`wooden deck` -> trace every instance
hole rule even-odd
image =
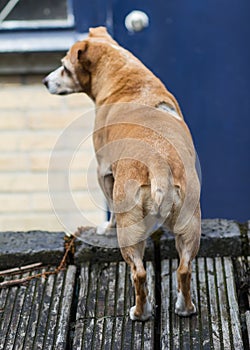
[[[193,298],[198,308],[198,314],[189,318],[180,318],[174,314],[174,305],[176,297],[176,271],[178,262],[176,259],[162,260],[160,265],[155,270],[153,262],[146,262],[148,274],[148,284],[150,292],[150,298],[154,306],[154,315],[150,321],[144,323],[140,322],[133,322],[129,319],[128,310],[134,303],[133,290],[128,269],[124,262],[107,262],[91,263],[87,262],[78,267],[71,265],[57,275],[32,280],[25,285],[1,289],[0,294],[0,349],[7,350],[16,349],[35,350],[64,349],[68,350],[103,349],[123,350],[136,349],[216,349],[247,349],[246,329],[242,326],[249,324],[249,318],[243,325],[241,321],[236,286],[240,284],[242,278],[241,274],[244,269],[245,259],[240,257],[232,261],[229,257],[207,258],[200,257],[193,262],[192,291]],[[3,277],[5,281],[41,272],[41,269],[20,275],[8,275]]]

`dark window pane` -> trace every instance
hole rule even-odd
[[[20,0],[10,12],[4,20],[5,21],[21,21],[26,20],[24,21],[45,20],[64,20],[68,18],[67,7],[67,0]],[[4,7],[9,3],[12,3],[8,0],[0,0],[0,13]]]

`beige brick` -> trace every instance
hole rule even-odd
[[[73,229],[79,225],[93,225],[102,223],[105,219],[105,202],[98,185],[96,173],[96,162],[93,150],[92,139],[92,133],[94,122],[94,106],[90,99],[84,94],[75,94],[63,97],[50,95],[46,89],[37,78],[30,77],[24,79],[20,76],[9,80],[5,78],[0,85],[0,187],[0,226],[2,230],[28,230],[32,229],[59,230],[65,229],[63,224]],[[63,193],[56,193],[56,210],[63,214],[61,224],[58,220],[51,205],[48,191],[52,192],[65,191],[70,192],[76,205],[79,209],[72,212]],[[47,170],[51,153],[57,156],[56,160],[49,171],[49,179],[47,174]],[[63,171],[67,154],[72,160],[68,169]],[[72,123],[77,126],[76,132],[68,133],[68,129],[72,130]]]
[[[67,106],[71,108],[80,108],[80,109],[87,106],[89,109],[93,110],[95,109],[93,101],[85,94],[84,93],[80,93],[78,94],[74,94],[66,96],[64,98]]]
[[[0,151],[24,151],[45,150],[52,150],[56,142],[59,133],[55,132],[37,132],[31,133],[26,130],[22,132],[18,131],[12,132],[0,132]]]
[[[1,132],[0,135],[0,151],[16,151],[19,149],[19,145],[22,134],[19,132],[11,132],[7,131],[9,132]]]
[[[76,120],[81,119],[82,130],[83,134],[86,133],[86,130],[90,131],[93,130],[94,122],[95,114],[94,116],[94,111],[87,113],[86,118],[85,115],[87,109],[85,108],[69,110],[68,109],[58,110],[40,110],[42,109],[36,110],[28,110],[27,113],[28,126],[32,129],[36,130],[39,129],[58,129],[62,130],[72,124]]]
[[[23,172],[23,173],[18,172],[14,173],[9,173],[0,173],[1,192],[4,193],[28,192],[41,191],[47,191],[48,187],[47,172],[41,173],[34,173],[26,172],[28,173]],[[65,181],[63,178],[61,181]],[[60,185],[62,184],[58,184],[58,186]]]
[[[59,231],[63,230],[63,227],[57,219],[57,217],[52,213],[40,214],[18,213],[13,214],[8,214],[0,216],[0,226],[2,231],[19,231],[38,230],[55,231]]]
[[[59,135],[58,134],[60,133],[47,131],[48,132],[37,132],[31,133],[25,132],[25,137],[21,137],[19,143],[19,149],[23,151],[45,150],[52,150],[56,143],[56,141]]]
[[[35,109],[40,108],[44,108],[46,105],[46,108],[59,108],[65,106],[64,98],[60,98],[59,96],[51,95],[42,84],[40,85],[23,85],[21,89],[19,86],[7,86],[0,90],[0,94],[1,108],[16,110],[24,110],[28,108]]]
[[[96,175],[90,176],[90,179],[87,180],[87,178],[86,174],[76,172],[72,172],[69,177],[68,173],[57,171],[59,172],[50,173],[49,176],[49,180],[48,178],[49,183],[48,187],[49,191],[54,193],[59,191],[63,193],[65,192],[70,193],[76,191],[88,191],[93,192],[91,191],[99,190],[99,186],[97,182]]]
[[[69,212],[74,210],[79,211],[77,210],[84,211],[100,211],[105,210],[106,207],[104,198],[100,191],[96,190],[95,192],[91,193],[87,191],[77,192],[73,191],[69,194],[74,202],[74,205],[68,201],[67,202],[68,195],[61,193],[56,193],[50,197],[49,193],[38,193],[31,196],[30,199],[31,207],[32,211],[37,212],[49,211],[52,209],[56,211],[60,211]]]
[[[30,167],[30,162],[28,154],[24,154],[17,152],[13,153],[4,153],[0,154],[0,171],[24,171],[29,169]]]
[[[25,112],[4,110],[0,110],[0,130],[23,130],[27,125],[27,121],[26,114]]]
[[[78,143],[82,143],[81,147],[84,151],[88,149],[93,150],[92,141],[92,134],[88,135],[87,133],[76,132],[69,135],[62,134],[62,131],[44,131],[28,132],[26,131],[18,135],[6,134],[5,136],[4,132],[1,136],[3,136],[3,140],[4,141],[0,140],[0,148],[7,149],[28,150],[47,150],[52,151],[54,148],[59,149],[73,150],[76,151],[76,145],[78,148]],[[6,145],[8,139],[11,140],[13,145]],[[77,143],[74,141],[77,140]]]
[[[57,152],[51,159],[51,152],[35,152],[30,155],[31,169],[41,171],[50,169],[55,170],[69,170],[67,171],[81,170],[86,172],[88,170],[89,164],[94,155],[87,151],[85,152],[80,152],[75,155],[73,151],[63,151]]]
[[[82,108],[87,105],[92,109],[94,105],[87,95],[82,93],[78,94],[74,94],[66,96],[51,95],[47,89],[41,84],[24,85],[14,84],[5,84],[1,86],[0,93],[1,108],[14,109],[18,109],[18,110],[30,108],[30,109],[49,108],[58,108],[56,109],[65,108]]]
[[[76,191],[83,190],[89,190],[91,191],[100,188],[98,183],[97,176],[96,172],[92,172],[92,171],[87,174],[85,173],[80,173],[72,172],[70,175],[70,184],[69,184],[71,189]]]
[[[99,225],[106,220],[104,214],[100,212],[85,212],[83,216],[76,215],[73,213],[68,213],[68,215],[64,217],[63,216],[58,219],[56,215],[51,212],[46,213],[34,214],[25,213],[7,214],[0,216],[0,226],[2,231],[23,231],[34,230],[57,231],[71,231],[71,233],[75,232],[79,226],[94,226]]]
[[[36,192],[47,191],[49,187],[48,182],[48,177],[47,172],[34,172],[36,173],[28,172],[9,172],[2,173],[4,172],[0,173],[1,192],[3,193],[10,192],[8,193],[25,192]],[[99,188],[97,177],[95,173],[90,173],[87,179],[87,174],[79,173],[73,173],[68,176],[68,173],[62,172],[57,172],[50,176],[50,186],[51,190],[55,191],[60,190],[64,191],[69,189],[73,191],[92,190]]]
[[[28,114],[28,124],[30,128],[35,130],[40,129],[59,129],[61,130],[68,126],[77,116],[77,112],[73,113],[71,113],[67,111],[50,111],[52,110],[46,111],[37,110],[33,111],[29,111]]]
[[[1,194],[0,192],[0,213],[11,213],[26,212],[30,212],[31,208],[31,204],[30,197],[28,194]]]

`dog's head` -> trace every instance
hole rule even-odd
[[[103,58],[107,49],[108,45],[118,45],[107,32],[106,27],[98,27],[89,29],[89,36],[83,41],[75,43],[68,52],[66,56],[62,60],[62,66],[49,74],[43,81],[51,94],[64,95],[79,92],[84,92],[91,96],[91,76],[93,71],[101,58]]]

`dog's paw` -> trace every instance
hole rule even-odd
[[[197,313],[196,308],[194,304],[192,302],[190,308],[186,308],[185,301],[182,293],[180,292],[179,291],[177,298],[177,300],[175,306],[175,313],[180,316],[185,317],[191,316],[192,315]]]
[[[139,316],[140,315],[135,315],[136,306],[131,307],[129,315],[130,315],[130,319],[133,321],[147,321],[152,315],[152,306],[148,300],[147,300],[144,306],[144,310],[142,314]]]
[[[97,225],[96,233],[99,235],[115,235],[116,233],[116,232],[115,228],[111,225],[109,221],[107,221],[102,224],[98,226]]]

